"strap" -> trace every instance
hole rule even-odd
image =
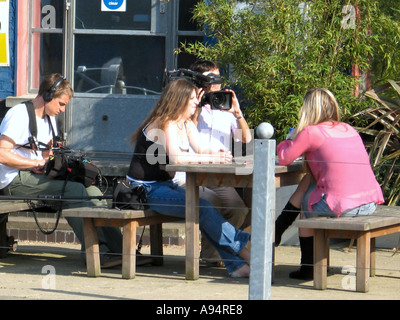
[[[32,101],[25,102],[29,118],[29,127],[31,135],[36,138],[37,136],[37,128],[36,117],[34,109],[34,106]]]
[[[29,128],[31,135],[28,139],[28,143],[24,145],[22,145],[19,147],[30,149],[35,151],[36,152],[37,150],[42,151],[46,151],[51,149],[51,147],[46,144],[42,142],[37,141],[37,127],[36,116],[33,103],[32,101],[26,101],[25,103],[29,118]],[[56,141],[55,137],[55,133],[50,117],[46,114],[50,128],[52,132],[53,140],[53,146],[55,145]]]

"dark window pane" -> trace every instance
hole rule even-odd
[[[62,34],[42,33],[33,33],[33,41],[36,45],[33,48],[31,55],[32,63],[31,62],[32,81],[31,85],[32,89],[38,89],[40,83],[44,76],[46,76],[52,73],[62,73],[63,39]]]
[[[75,45],[75,92],[109,93],[144,94],[155,94],[150,91],[160,92],[162,88],[162,80],[165,67],[165,37],[154,37],[114,35],[77,35]]]
[[[194,6],[200,1],[198,0],[182,0],[180,1],[179,2],[179,30],[182,31],[197,31],[197,25],[192,19],[192,13]]]
[[[126,2],[126,12],[110,11],[101,11],[101,5],[102,1],[84,0],[76,0],[76,6],[75,29],[103,29],[107,30],[111,29],[128,30],[150,30],[151,22],[151,0],[135,0]]]

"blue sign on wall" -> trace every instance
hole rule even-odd
[[[102,4],[101,9],[103,11],[126,11],[126,0],[102,0]]]

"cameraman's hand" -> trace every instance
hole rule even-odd
[[[199,117],[201,113],[201,103],[205,93],[205,90],[202,88],[200,88],[197,93],[197,97],[199,104],[197,109],[195,113],[192,117],[192,120],[197,127]]]
[[[203,97],[206,92],[205,91],[203,88],[199,88],[197,94],[197,98],[200,104],[201,100],[202,102]]]
[[[227,111],[232,113],[234,114],[236,118],[240,118],[242,115],[243,117],[242,112],[240,108],[240,104],[234,91],[230,89],[226,89],[225,91],[233,93],[232,94],[232,105],[231,109],[227,110]]]
[[[36,174],[43,174],[44,172],[44,167],[48,159],[48,158],[46,159],[38,160],[34,160],[36,161],[36,165],[31,169],[32,172]]]

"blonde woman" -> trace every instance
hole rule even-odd
[[[308,218],[318,216],[325,216],[337,218],[345,216],[370,215],[375,211],[376,205],[384,202],[382,192],[373,172],[362,139],[356,130],[349,125],[340,121],[340,108],[333,94],[328,89],[311,89],[305,95],[304,102],[299,114],[299,122],[292,141],[286,140],[280,143],[277,147],[279,163],[287,166],[302,154],[310,171],[301,182],[297,190],[290,199],[286,211],[290,207],[291,215],[297,215],[301,208],[301,218]],[[301,269],[291,273],[289,277],[303,279],[313,279],[313,234],[311,229],[299,229],[301,253]]]
[[[148,204],[150,208],[162,214],[185,218],[185,191],[172,181],[174,174],[165,170],[165,165],[169,163],[197,163],[212,162],[225,163],[231,161],[232,157],[229,151],[199,153],[198,140],[198,130],[191,120],[199,104],[197,88],[193,83],[183,79],[179,79],[172,82],[167,86],[153,110],[132,137],[132,142],[136,143],[135,150],[127,176],[129,183],[134,186],[141,185],[145,187]],[[250,238],[249,234],[235,228],[222,218],[221,214],[207,201],[200,199],[199,212],[199,225],[201,231],[218,251],[224,263],[229,274],[233,277],[249,277],[249,252],[245,247]]]

